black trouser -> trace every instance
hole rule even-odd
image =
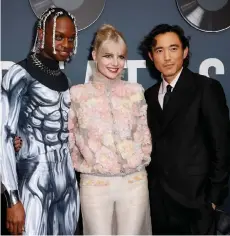
[[[187,208],[172,199],[160,186],[149,187],[150,201],[151,212],[152,226],[152,231],[154,235],[186,235],[209,234],[216,235],[215,222],[215,215],[213,210],[210,204],[205,204],[199,209],[195,209]]]

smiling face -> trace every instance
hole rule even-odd
[[[55,44],[56,54],[53,53],[53,19],[49,21],[46,23],[45,34],[45,41],[44,48],[42,52],[43,55],[48,58],[58,61],[66,61],[70,56],[73,51],[76,32],[75,26],[73,22],[69,17],[65,16],[62,16],[57,18],[56,22],[55,39]],[[42,39],[42,30],[39,30],[39,35],[41,41]]]
[[[188,53],[188,48],[183,49],[182,44],[177,34],[173,32],[169,32],[161,34],[160,34],[155,37],[156,43],[156,45],[152,47],[152,52],[149,52],[149,56],[152,61],[153,61],[155,66],[157,70],[161,72],[165,80],[170,83],[176,76],[182,68],[184,60],[187,57]]]
[[[93,51],[92,54],[93,60],[96,62],[97,72],[105,78],[112,80],[117,78],[122,72],[124,68],[125,64],[127,51],[125,42],[124,42],[122,38],[120,38],[116,41],[112,40],[107,40],[102,43],[98,49]]]

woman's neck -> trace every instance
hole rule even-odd
[[[92,81],[93,83],[97,83],[104,84],[106,86],[113,86],[120,83],[121,81],[121,77],[117,77],[113,79],[110,79],[97,72],[95,72],[93,76]]]

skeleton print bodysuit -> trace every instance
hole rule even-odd
[[[68,79],[60,70],[57,62],[46,58],[38,54],[31,54],[24,60],[12,66],[3,78],[2,85],[2,130],[1,139],[2,153],[1,157],[2,181],[9,195],[18,191],[20,200],[24,206],[26,217],[25,230],[24,234],[29,235],[73,235],[77,225],[79,213],[79,197],[75,174],[72,163],[68,146],[68,129],[67,125],[70,102]],[[13,140],[15,135],[21,136],[23,143],[21,150],[15,155],[13,144]]]

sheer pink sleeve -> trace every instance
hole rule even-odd
[[[72,100],[71,102],[71,106],[69,112],[68,122],[69,136],[69,147],[71,156],[73,163],[74,168],[77,169],[78,166],[79,168],[81,158],[81,154],[76,144],[76,136],[78,132],[78,126],[77,119],[76,115],[74,111],[74,105]]]

